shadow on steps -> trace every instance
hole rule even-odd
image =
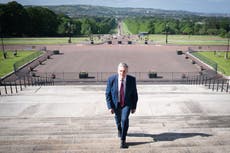
[[[137,133],[129,133],[128,136],[133,137],[149,137],[153,138],[153,141],[143,142],[131,142],[128,144],[132,146],[139,145],[149,143],[151,143],[159,141],[173,141],[177,139],[180,139],[193,137],[197,136],[206,137],[213,136],[208,134],[202,133],[169,133],[153,134]]]

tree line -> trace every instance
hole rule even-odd
[[[95,34],[107,34],[114,33],[114,29],[116,29],[118,23],[115,17],[82,17],[72,18],[64,14],[57,14],[47,8],[36,6],[37,7],[29,6],[25,7],[15,1],[13,1],[6,4],[0,4],[0,33],[6,37],[18,37],[22,36],[27,37],[39,37],[43,36],[47,37],[60,36],[75,36]],[[176,34],[199,35],[219,35],[226,38],[227,33],[229,36],[230,26],[230,17],[218,17],[196,16],[195,15],[190,17],[164,17],[160,16],[144,17],[129,17],[124,19],[125,23],[133,34],[137,34],[141,32],[147,32],[150,34],[165,34],[166,32],[169,34]]]
[[[137,34],[141,32],[147,32],[150,34],[165,34],[166,32],[170,34],[176,34],[197,35],[219,35],[223,37],[230,31],[230,18],[226,17],[208,17],[194,16],[191,18],[170,18],[148,17],[144,17],[126,18],[124,21],[127,26],[129,29],[133,34]]]
[[[88,17],[72,18],[64,14],[57,14],[47,8],[37,6],[35,7],[29,6],[31,7],[25,7],[15,1],[13,1],[6,4],[0,4],[0,33],[6,37],[22,37],[20,36],[29,37],[39,37],[43,36],[47,37],[60,36],[68,36],[70,35],[75,36],[95,34],[105,34],[110,33],[117,27],[117,22],[115,18],[103,17]]]

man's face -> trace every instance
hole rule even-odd
[[[118,73],[120,78],[121,77],[123,79],[126,77],[128,70],[129,69],[121,66],[118,68]]]

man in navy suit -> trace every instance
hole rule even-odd
[[[120,63],[118,66],[118,74],[113,75],[108,78],[106,92],[106,98],[107,106],[109,110],[110,113],[113,114],[115,113],[115,119],[118,131],[118,136],[120,137],[121,141],[120,148],[128,148],[127,144],[126,143],[126,137],[129,126],[129,118],[130,112],[135,114],[138,98],[138,97],[136,85],[136,81],[135,77],[128,75],[127,76],[128,70],[128,65],[125,63]]]

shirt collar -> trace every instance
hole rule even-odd
[[[126,80],[127,76],[123,79],[123,83],[124,82],[126,82]],[[121,81],[122,81],[122,80],[118,75],[118,80]]]

